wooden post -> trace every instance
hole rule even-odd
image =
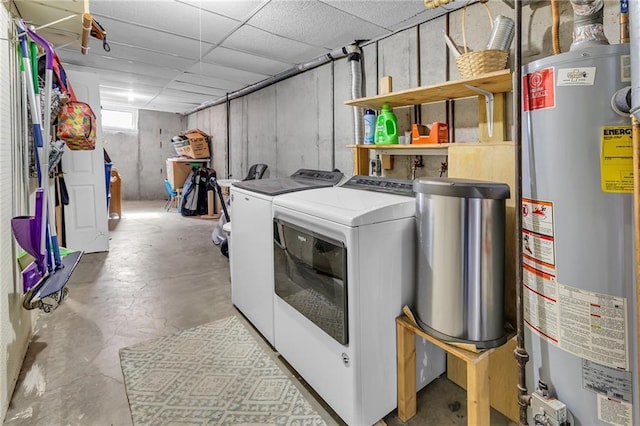
[[[416,414],[417,410],[415,350],[415,336],[414,332],[404,326],[399,320],[396,324],[397,328],[397,361],[398,415],[401,421],[406,422]]]
[[[359,145],[355,145],[354,150],[354,175],[369,175],[369,150],[366,148]]]
[[[207,193],[207,205],[208,209],[207,212],[208,216],[213,216],[215,212],[214,213],[214,208],[215,194],[213,190],[208,190]]]
[[[490,425],[490,397],[489,374],[489,356],[479,357],[475,362],[467,360],[467,413],[469,425]]]
[[[456,358],[467,368],[462,369],[460,376],[466,377],[468,425],[489,425],[491,404],[490,369],[492,356],[502,350],[495,365],[497,371],[503,363],[508,369],[508,363],[502,361],[512,355],[512,351],[507,353],[506,349],[513,348],[514,342],[512,338],[509,345],[504,345],[498,348],[489,349],[480,353],[473,352],[444,342],[426,333],[421,329],[414,325],[404,316],[396,318],[397,332],[398,405],[398,417],[405,423],[417,413],[417,403],[415,375],[415,334],[423,338],[447,352],[447,359]],[[501,400],[508,398],[510,394],[506,387],[511,386],[512,375],[507,373],[506,379],[496,375],[494,382],[497,386],[496,392],[500,393]],[[510,399],[514,404],[516,399]],[[466,384],[457,383],[462,386]]]

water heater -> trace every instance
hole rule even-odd
[[[612,100],[616,92],[630,85],[630,66],[629,45],[606,45],[564,53],[532,62],[523,68],[523,117],[522,212],[523,300],[525,323],[525,346],[530,355],[527,373],[527,386],[531,393],[541,380],[557,398],[566,404],[573,416],[575,425],[640,424],[638,414],[636,315],[633,270],[633,199],[631,129],[629,116],[618,111]],[[530,425],[536,414],[530,412]]]

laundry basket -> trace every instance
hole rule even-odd
[[[462,14],[462,32],[464,53],[456,58],[456,66],[462,78],[468,78],[495,71],[505,69],[507,62],[509,50],[485,50],[469,52],[466,39],[466,4]],[[485,3],[481,3],[484,7],[486,11],[493,29],[493,18],[489,9]]]

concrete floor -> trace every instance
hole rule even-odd
[[[69,282],[70,296],[53,314],[40,316],[5,420],[5,425],[132,425],[118,354],[119,349],[137,343],[224,318],[237,312],[232,305],[228,261],[211,242],[210,235],[216,221],[182,217],[174,210],[168,213],[162,209],[163,201],[153,202],[124,202],[123,218],[110,224],[111,231],[110,252],[84,256]],[[466,394],[461,388],[444,378],[439,378],[418,394],[418,415],[407,424],[413,425],[466,425]],[[509,425],[508,419],[493,410],[491,425]],[[382,421],[390,425],[402,425],[393,411]]]

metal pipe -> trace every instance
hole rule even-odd
[[[352,82],[351,91],[352,99],[357,99],[362,97],[362,65],[360,60],[361,56],[361,52],[358,47],[356,51],[349,53],[348,58],[350,65]],[[356,106],[352,107],[353,113],[354,135],[354,144],[359,144],[363,143],[363,114],[362,107]]]
[[[335,141],[336,129],[335,122],[336,124],[335,115],[335,64],[333,61],[331,64],[331,98],[332,96],[331,105],[332,128],[331,145],[331,170],[335,170],[335,156],[336,150]]]
[[[629,7],[628,0],[620,0],[620,14],[619,18],[620,28],[620,44],[629,43],[629,26],[628,9]]]
[[[634,288],[636,296],[635,306],[636,310],[636,343],[640,342],[640,316],[637,312],[640,307],[640,293],[638,290],[638,283],[640,283],[640,172],[640,161],[638,157],[640,148],[640,128],[638,123],[640,114],[640,55],[638,49],[640,41],[640,5],[636,0],[629,2],[629,12],[630,18],[629,22],[630,42],[631,46],[630,51],[631,79],[631,99],[633,158],[634,194],[634,217],[635,273]],[[636,367],[635,371],[634,384],[638,384],[638,371],[640,371],[640,357],[636,355]],[[637,405],[637,395],[634,395],[634,401]],[[637,420],[637,412],[633,419]]]
[[[522,197],[522,98],[522,0],[515,0],[515,50],[513,81],[514,126],[513,137],[515,148],[515,171],[516,175],[514,195],[515,199],[515,226],[516,230],[515,255],[515,274],[516,280],[517,318],[516,331],[517,329],[516,347],[514,353],[518,366],[518,392],[519,420],[521,426],[527,425],[527,410],[530,400],[526,384],[526,364],[529,360],[529,356],[525,348],[524,333],[523,283],[522,260],[522,217],[521,213]]]
[[[603,20],[603,0],[571,0],[571,4],[574,12],[574,21],[573,42],[570,49],[571,51],[585,48],[597,45],[608,45],[609,43],[604,33]]]
[[[553,51],[554,55],[561,53],[559,38],[559,26],[560,22],[559,11],[559,0],[551,0],[552,22],[552,37]]]
[[[231,154],[230,131],[230,101],[227,94],[225,97],[226,113],[226,149],[227,153],[226,158],[226,175],[231,179]]]
[[[637,286],[640,281],[640,191],[640,173],[637,172],[640,170],[640,159],[639,155],[640,145],[640,124],[637,117],[632,115],[632,138],[633,160],[633,175],[634,189],[633,193],[634,219],[634,235],[635,255],[634,259],[635,263],[635,288],[636,300],[635,299],[636,310],[640,305],[640,293]],[[640,316],[636,316],[636,335],[631,338],[636,338],[636,342],[640,342]],[[636,367],[640,369],[640,356]],[[636,375],[639,370],[636,370]]]
[[[632,89],[631,98],[632,103],[631,108],[631,113],[640,121],[640,55],[636,47],[640,45],[640,4],[634,0],[629,3],[629,13],[631,17],[630,22],[630,41],[632,45],[630,52],[631,80],[631,85]]]
[[[219,105],[229,101],[249,94],[276,83],[283,80],[324,64],[336,59],[347,56],[350,51],[350,46],[358,46],[354,44],[336,49],[329,53],[320,56],[306,63],[298,65],[266,79],[226,95],[226,97],[222,97],[210,102],[206,102],[191,110],[184,113],[188,115],[213,106]]]

